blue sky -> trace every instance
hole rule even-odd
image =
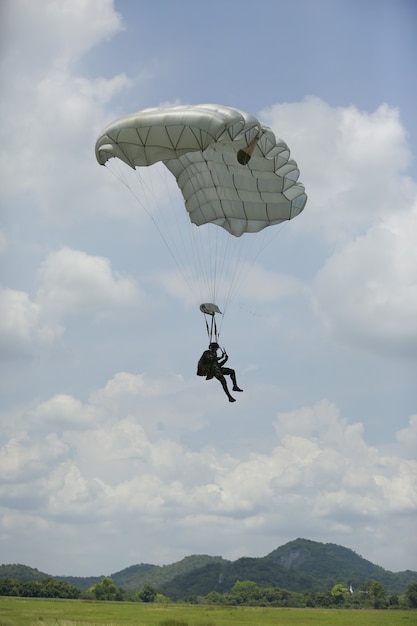
[[[16,0],[2,5],[2,178],[0,246],[0,388],[1,392],[0,535],[2,562],[22,562],[52,574],[107,575],[137,562],[170,563],[197,552],[228,557],[263,556],[296,536],[344,545],[389,570],[417,569],[414,527],[417,507],[416,454],[417,259],[414,239],[417,224],[416,5],[410,1],[211,2],[43,1]],[[224,318],[221,335],[244,392],[231,406],[216,381],[205,382],[195,376],[196,362],[206,343],[204,323],[156,230],[134,197],[94,158],[94,142],[103,127],[118,117],[152,105],[217,103],[239,108],[258,117],[288,143],[309,197],[304,213],[277,232],[241,285]],[[172,178],[170,189],[174,205],[182,210],[181,198]],[[166,199],[155,195],[161,211]]]

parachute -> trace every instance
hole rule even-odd
[[[234,278],[228,281],[227,274],[232,271],[238,273],[229,257],[230,240],[238,240],[252,236],[269,227],[291,220],[301,213],[305,206],[307,198],[303,184],[298,182],[299,171],[286,143],[254,117],[238,109],[219,105],[205,104],[189,106],[170,106],[145,109],[117,120],[105,128],[97,139],[95,150],[98,163],[104,166],[111,159],[121,160],[135,170],[162,162],[174,176],[183,196],[190,223],[199,230],[216,228],[216,235],[209,238],[216,241],[209,252],[200,247],[196,256],[201,256],[203,265],[213,264],[213,285],[199,297],[204,301],[199,310],[213,318],[220,311],[216,302],[218,291],[217,281],[229,283],[235,288]],[[218,231],[226,231],[226,244],[219,245]],[[211,333],[217,337],[218,331],[211,323]],[[217,256],[226,250],[224,259],[221,263]],[[226,299],[221,308],[226,306]]]

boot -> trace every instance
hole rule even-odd
[[[231,376],[231,377],[233,384],[233,391],[235,391],[242,392],[243,390],[238,387],[237,384],[236,375],[234,371],[232,371]]]

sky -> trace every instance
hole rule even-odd
[[[345,546],[392,572],[417,568],[417,384],[417,164],[417,6],[414,0],[266,0],[156,1],[102,0],[6,0],[1,5],[1,32],[0,419],[0,554],[2,563],[22,563],[53,575],[108,575],[136,563],[170,564],[192,554],[259,557],[298,537]],[[243,391],[232,405],[217,382],[196,377],[196,362],[208,343],[203,317],[186,288],[160,234],[138,198],[95,159],[94,146],[101,129],[116,119],[149,106],[208,103],[236,107],[257,117],[288,143],[309,199],[302,215],[280,227],[242,280],[222,320],[221,338]],[[174,208],[185,211],[173,177],[166,182]],[[168,201],[159,186],[152,200],[161,213]]]

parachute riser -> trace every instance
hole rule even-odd
[[[204,314],[207,333],[209,340],[209,344],[214,342],[219,343],[219,339],[220,331],[217,326],[216,317],[216,313],[222,315],[222,313],[218,307],[218,306],[212,303],[204,303],[200,305],[200,311]]]
[[[209,341],[209,344],[214,342],[219,343],[219,341],[220,331],[218,330],[216,321],[215,314],[210,315],[210,322],[209,324],[206,314],[205,316],[206,328]]]

